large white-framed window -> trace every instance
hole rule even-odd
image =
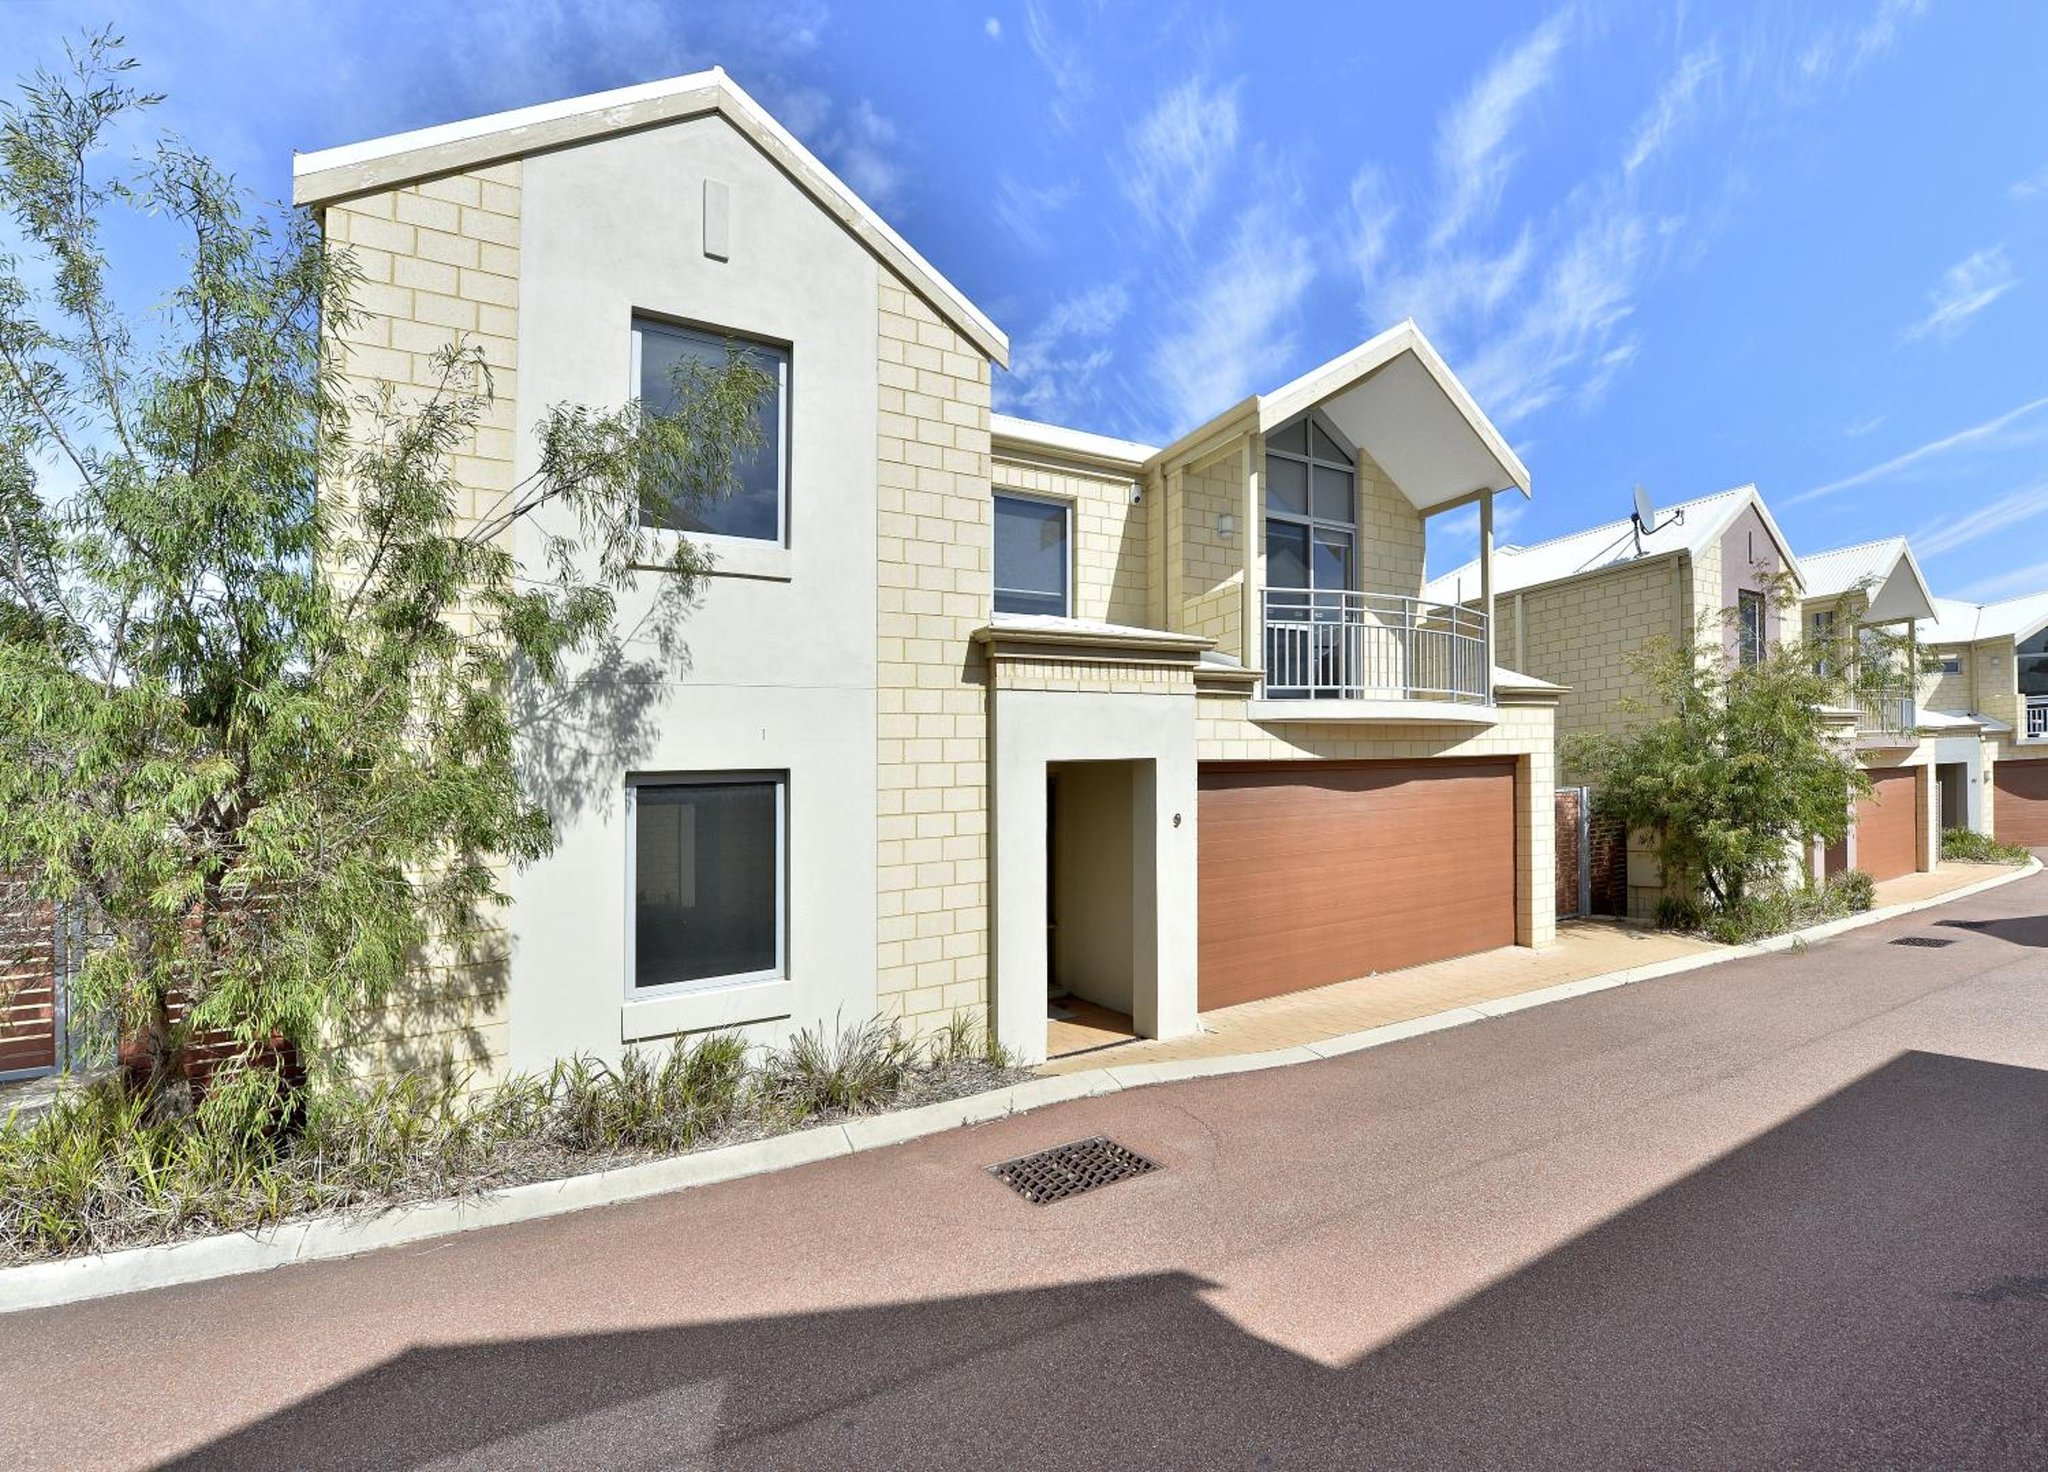
[[[678,379],[694,366],[713,373],[722,368],[735,344],[774,385],[755,411],[760,444],[736,465],[737,486],[728,494],[702,501],[682,499],[642,510],[647,525],[704,535],[780,545],[788,542],[789,494],[791,347],[675,324],[637,313],[632,320],[632,372],[635,392],[644,405],[658,412],[673,412],[678,402]]]
[[[1762,592],[1750,589],[1740,589],[1737,594],[1737,609],[1738,661],[1744,668],[1761,664],[1766,644],[1767,632],[1765,596]]]
[[[1346,594],[1356,589],[1357,523],[1355,459],[1312,414],[1271,433],[1266,439],[1266,588],[1306,594]],[[1305,595],[1300,601],[1305,609],[1318,601]]]
[[[2041,630],[2017,645],[2015,662],[2018,694],[2035,700],[2048,699],[2048,630]]]
[[[626,993],[630,1000],[787,976],[787,893],[788,773],[782,772],[647,775],[630,779],[627,789],[629,918]]]
[[[1807,638],[1812,655],[1811,666],[1816,674],[1826,676],[1832,671],[1837,612],[1831,608],[1811,611],[1808,616]]]
[[[993,533],[994,607],[996,612],[1064,617],[1071,613],[1072,507],[1066,502],[1000,490],[994,494]]]

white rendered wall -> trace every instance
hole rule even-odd
[[[705,1027],[742,1025],[765,1040],[803,1023],[857,1022],[875,1011],[877,275],[874,259],[724,121],[709,117],[530,158],[525,162],[521,239],[518,475],[536,468],[532,425],[556,402],[616,405],[633,395],[631,321],[637,311],[792,345],[788,547],[732,546],[684,626],[688,667],[669,671],[636,722],[600,708],[580,709],[536,726],[521,752],[527,773],[548,783],[562,836],[555,853],[511,880],[510,1067],[529,1070],[583,1050],[614,1059],[627,1041]],[[629,846],[623,791],[634,774],[788,771],[787,982],[705,990],[628,1004]],[[707,178],[730,187],[729,260],[706,258],[701,213]],[[622,598],[621,619],[630,628],[646,605],[645,591]],[[537,556],[531,531],[522,534],[521,558]]]

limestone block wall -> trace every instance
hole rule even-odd
[[[1633,658],[1652,636],[1677,637],[1691,620],[1690,585],[1676,559],[1664,558],[1619,568],[1601,575],[1496,598],[1498,659],[1505,665],[1520,657],[1519,671],[1569,688],[1556,709],[1558,740],[1577,734],[1617,734],[1644,718],[1623,709],[1626,700],[1648,701],[1652,694],[1649,682],[1634,667]]]
[[[989,363],[891,270],[880,265],[880,393],[878,524],[878,1006],[916,1030],[935,1028],[956,1012],[984,1015],[989,979],[989,819],[987,665],[971,635],[988,621],[992,603],[992,527]]]
[[[1422,516],[1376,462],[1361,451],[1357,461],[1359,587],[1365,593],[1418,598],[1425,579],[1425,528]]]
[[[1074,618],[1142,627],[1152,624],[1150,505],[1140,494],[1137,480],[1104,471],[997,453],[993,461],[994,490],[1013,490],[1064,502],[1070,505],[1073,551],[1071,611]]]
[[[361,278],[355,297],[362,319],[328,337],[331,359],[351,394],[373,395],[388,388],[399,401],[424,399],[439,381],[434,356],[453,342],[475,347],[491,370],[494,399],[465,443],[454,450],[451,467],[462,489],[457,518],[471,522],[489,513],[513,486],[519,283],[520,164],[515,160],[329,204],[321,217],[328,249],[348,252]],[[502,1070],[508,1043],[505,1003],[506,931],[494,923],[467,937],[456,938],[383,1005],[355,1017],[338,1042],[350,1070],[368,1076],[409,1071],[444,1072],[483,1083]],[[326,487],[322,494],[345,494],[344,487]]]
[[[1379,726],[1348,724],[1257,722],[1249,720],[1243,695],[1198,691],[1196,740],[1198,761],[1407,760],[1465,757],[1511,757],[1517,761],[1517,942],[1541,947],[1555,940],[1555,842],[1554,801],[1556,760],[1554,711],[1547,705],[1502,706],[1498,723],[1490,727],[1422,723]]]
[[[1169,530],[1170,539],[1177,533],[1180,580],[1179,607],[1171,628],[1216,639],[1218,650],[1241,658],[1247,650],[1242,636],[1245,541],[1261,531],[1239,525],[1228,540],[1219,531],[1219,518],[1228,515],[1243,522],[1244,493],[1242,452],[1235,447],[1206,463],[1188,470],[1182,475],[1176,527]],[[1258,662],[1255,650],[1247,663]]]

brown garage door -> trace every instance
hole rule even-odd
[[[2000,761],[1994,769],[1994,829],[1998,840],[2033,847],[2048,847],[2048,759],[2027,761]]]
[[[1919,868],[1919,824],[1916,768],[1869,771],[1874,789],[1857,802],[1857,866],[1879,881],[1915,871]]]
[[[1515,815],[1513,765],[1506,761],[1301,763],[1203,768],[1199,802],[1199,1005],[1203,1010],[1511,944],[1515,941]]]

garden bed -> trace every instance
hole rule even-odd
[[[314,1094],[292,1130],[275,1129],[281,1103],[274,1079],[253,1072],[208,1095],[195,1112],[180,1115],[124,1093],[111,1077],[64,1093],[37,1118],[0,1129],[0,1265],[14,1265],[268,1227],[317,1215],[368,1214],[677,1156],[886,1111],[908,1109],[1005,1087],[1030,1077],[963,1023],[922,1044],[906,1040],[892,1024],[871,1023],[831,1037],[805,1031],[781,1048],[755,1054],[729,1033],[678,1043],[665,1054],[629,1052],[615,1069],[583,1058],[473,1094],[415,1077]]]

